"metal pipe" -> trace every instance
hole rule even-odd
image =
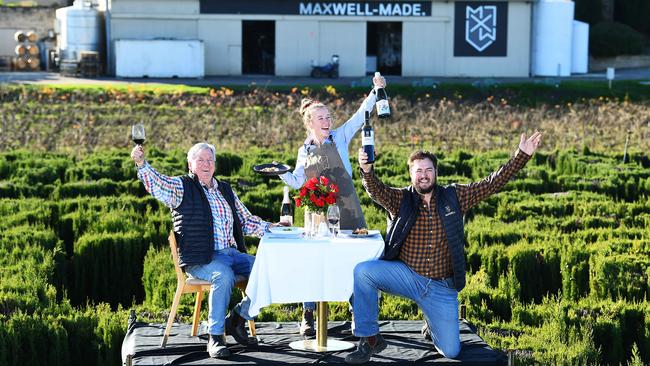
[[[112,52],[111,43],[111,34],[110,30],[111,28],[110,23],[111,25],[110,19],[111,19],[109,7],[109,0],[104,0],[105,10],[104,9],[105,25],[106,47],[106,75],[114,75],[113,68]]]

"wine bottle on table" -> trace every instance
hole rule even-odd
[[[284,195],[281,207],[280,214],[280,223],[290,226],[293,226],[293,207],[289,195],[289,187],[284,185]]]
[[[374,146],[374,130],[370,123],[369,111],[365,111],[365,122],[362,129],[362,144],[364,152],[368,155],[367,163],[374,163],[375,159]]]
[[[376,89],[377,99],[376,103],[377,113],[379,118],[389,118],[391,115],[390,108],[386,91],[383,87]],[[375,72],[375,76],[378,77],[380,76],[380,72]]]

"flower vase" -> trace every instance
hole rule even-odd
[[[327,234],[328,231],[327,226],[326,218],[324,214],[315,212],[311,212],[307,210],[305,213],[305,231],[309,237],[321,236],[321,233]]]

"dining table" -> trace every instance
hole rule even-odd
[[[316,339],[295,341],[290,344],[290,348],[308,351],[325,352],[345,350],[353,347],[353,343],[327,338],[328,302],[337,301],[349,301],[353,291],[353,271],[357,264],[365,261],[381,258],[384,248],[384,242],[379,230],[369,230],[367,234],[356,235],[348,231],[343,230],[334,237],[330,234],[312,237],[308,236],[299,228],[273,228],[270,232],[265,234],[260,241],[246,290],[246,295],[250,298],[249,315],[256,316],[264,306],[279,303],[317,302],[317,326]]]

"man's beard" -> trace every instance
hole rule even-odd
[[[429,187],[423,189],[418,186],[419,185],[414,185],[414,188],[417,193],[421,195],[424,195],[430,193],[434,190],[435,186],[436,185],[432,183]]]

